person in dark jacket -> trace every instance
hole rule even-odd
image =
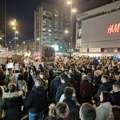
[[[107,75],[103,75],[101,79],[102,83],[100,86],[100,87],[96,95],[95,96],[96,100],[100,101],[99,100],[99,97],[102,91],[106,91],[110,92],[112,89],[112,85],[109,80],[109,77]]]
[[[92,62],[93,65],[97,66],[99,63],[99,62],[95,57]]]
[[[46,91],[42,85],[41,87],[41,81],[39,80],[35,80],[35,85],[29,95],[26,102],[26,107],[28,108],[29,114],[29,120],[42,120],[43,113],[46,107],[47,99],[47,95]]]
[[[69,79],[67,75],[63,74],[62,76],[61,74],[61,83],[63,84],[59,85],[59,88],[58,86],[57,90],[55,98],[55,101],[58,102],[61,96],[64,92],[64,89],[67,87],[72,87],[72,85],[69,81]]]
[[[74,100],[73,99],[73,89],[70,87],[66,87],[65,90],[65,99],[62,101],[65,102],[67,104],[70,110],[70,112],[67,118],[64,119],[66,120],[79,120],[79,107],[81,106],[76,104],[78,103]]]
[[[0,85],[4,85],[4,79],[5,75],[4,77],[4,72],[1,65],[0,66]]]
[[[50,85],[50,91],[49,98],[53,101],[55,101],[55,97],[58,86],[61,84],[60,77],[61,74],[60,73],[58,74],[57,75],[51,82]]]
[[[101,80],[102,74],[101,76],[102,72],[103,71],[97,70],[95,70],[94,73],[94,77],[93,81],[94,87],[94,95],[97,94],[99,88],[102,83],[101,84]]]
[[[6,113],[6,119],[9,120],[21,120],[21,118],[22,112],[21,114],[22,110],[21,112],[21,107],[23,104],[23,100],[21,95],[20,97],[18,93],[17,95],[15,94],[11,94],[16,91],[17,87],[18,86],[14,83],[9,83],[8,85],[9,93],[5,94],[4,97],[3,101],[2,102],[2,108],[5,109]]]
[[[25,96],[28,91],[27,83],[26,82],[21,74],[20,75],[19,73],[17,82],[18,88],[18,90],[20,90],[24,92],[24,94]]]
[[[115,103],[113,104],[120,106],[120,82],[116,82],[113,84],[113,88],[114,94],[113,92],[114,101]]]

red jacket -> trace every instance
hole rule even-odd
[[[88,80],[84,80],[80,85],[80,93],[81,97],[86,98],[91,98],[93,96],[93,92],[94,88],[92,83],[88,83],[90,82]]]

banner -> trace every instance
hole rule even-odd
[[[14,62],[22,62],[22,55],[18,55],[14,54],[16,55],[12,55],[12,58]]]
[[[89,48],[89,52],[101,52],[101,48]]]
[[[55,51],[53,47],[47,46],[42,46],[42,51],[41,58],[41,62],[54,62],[55,58]]]

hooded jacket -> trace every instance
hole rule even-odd
[[[114,120],[112,109],[112,106],[110,102],[107,102],[103,103],[99,106],[97,107],[96,112],[96,120]]]
[[[43,112],[45,108],[45,106],[47,102],[47,94],[43,86],[38,86],[40,87],[33,87],[33,89],[30,93],[28,97],[26,102],[26,106],[29,110],[29,112],[37,114],[35,113],[38,113]]]
[[[2,102],[2,108],[6,110],[6,119],[9,120],[20,120],[21,118],[21,107],[23,104],[23,100],[21,95],[20,97],[18,92],[14,92],[12,93],[6,93],[2,96],[4,96],[4,98]]]

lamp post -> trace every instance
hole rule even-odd
[[[78,12],[77,11],[77,9],[75,8],[73,8],[73,1],[71,0],[67,0],[67,4],[70,5],[70,17],[71,31],[71,36],[69,45],[70,51],[70,56],[71,58],[71,53],[73,49],[72,50],[72,46],[73,42],[72,43],[73,39],[73,33],[72,35],[73,29],[73,24],[72,26],[73,22],[72,20],[73,14],[74,13]]]
[[[39,44],[38,51],[40,54],[40,38],[39,37],[36,39],[39,43],[37,44]]]
[[[68,38],[70,31],[67,29],[66,28],[64,32],[65,34],[66,48],[65,46],[66,50],[66,54],[67,52],[68,54],[70,47],[68,43],[69,37]]]
[[[20,32],[16,31],[15,31],[14,44],[14,49],[16,52],[16,48],[17,38],[18,40],[17,34]]]
[[[17,41],[16,40],[18,39],[17,34],[19,34],[18,30],[17,29],[17,23],[16,19],[15,19],[11,21],[10,24],[12,28],[14,31],[14,51],[16,51],[16,43]]]
[[[25,44],[27,42],[23,41],[23,48],[24,46],[23,51],[25,52],[26,51]]]
[[[19,50],[19,44],[17,44],[17,52],[21,52]]]

